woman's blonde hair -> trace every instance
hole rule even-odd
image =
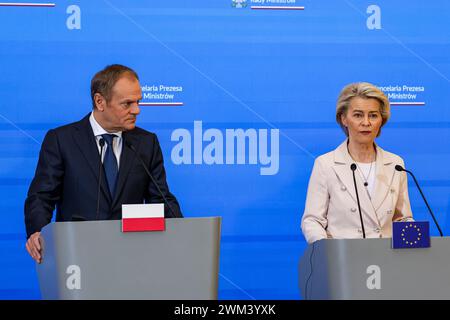
[[[376,99],[380,104],[380,111],[382,119],[382,123],[379,131],[377,135],[378,137],[381,132],[381,128],[385,125],[388,120],[390,116],[390,104],[388,99],[386,95],[379,89],[374,85],[370,83],[364,82],[350,84],[343,88],[339,96],[337,101],[336,112],[336,122],[340,125],[344,132],[348,136],[348,130],[346,126],[342,123],[342,115],[346,115],[348,111],[350,105],[350,101],[355,97],[359,97],[365,99]]]

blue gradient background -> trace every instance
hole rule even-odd
[[[450,168],[446,165],[450,160],[450,110],[447,105],[450,93],[450,28],[450,3],[446,1],[296,1],[305,11],[267,11],[233,8],[230,0],[193,2],[189,1],[58,1],[55,8],[28,8],[0,7],[0,216],[0,299],[40,299],[34,263],[25,251],[23,203],[36,166],[40,144],[47,130],[80,119],[91,110],[89,85],[92,75],[109,63],[127,64],[137,71],[143,84],[183,85],[183,107],[143,107],[137,125],[158,134],[162,146],[170,187],[180,201],[185,217],[223,216],[219,285],[219,299],[299,299],[297,265],[306,245],[300,229],[308,180],[315,157],[333,149],[345,138],[335,121],[335,101],[342,87],[350,82],[369,81],[381,86],[400,84],[426,87],[420,98],[426,106],[392,106],[392,118],[377,141],[382,147],[403,157],[408,167],[415,172],[445,233],[450,234],[449,208]],[[280,129],[280,168],[277,175],[261,176],[256,165],[173,165],[169,156],[175,143],[170,140],[171,132],[178,128],[193,129],[193,120],[202,120],[204,128],[233,128]],[[425,205],[410,180],[411,203],[416,220],[429,220]],[[368,30],[366,7],[376,3],[381,9],[382,30]],[[68,30],[66,9],[71,3],[81,7],[81,30]],[[431,223],[431,235],[438,235],[435,226]]]

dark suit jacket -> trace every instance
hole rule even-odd
[[[54,209],[56,205],[56,221],[91,220],[96,220],[97,212],[97,201],[100,158],[93,131],[89,121],[90,113],[80,121],[48,131],[42,144],[35,175],[31,183],[25,203],[25,220],[27,237],[40,230],[51,221]],[[118,179],[114,200],[110,195],[103,168],[101,172],[99,202],[99,220],[121,219],[121,204],[158,203],[164,203],[163,199],[143,168],[142,164],[135,154],[126,144],[131,143],[148,167],[173,210],[174,215],[165,204],[165,217],[183,217],[177,200],[170,192],[167,184],[161,149],[156,135],[137,127],[133,130],[122,133],[123,142]]]

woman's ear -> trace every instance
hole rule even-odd
[[[346,115],[344,113],[342,114],[341,115],[341,120],[342,124],[346,127],[348,127]]]

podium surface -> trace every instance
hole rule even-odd
[[[60,222],[47,225],[41,232],[43,240],[43,262],[36,265],[42,297],[44,299],[217,299],[221,217],[211,218],[178,218],[166,219],[166,231],[121,233],[121,220],[106,221]]]
[[[299,284],[301,296],[306,299],[450,299],[450,237],[432,237],[430,248],[399,249],[391,249],[391,239],[326,239],[318,241],[308,246],[299,264]]]

